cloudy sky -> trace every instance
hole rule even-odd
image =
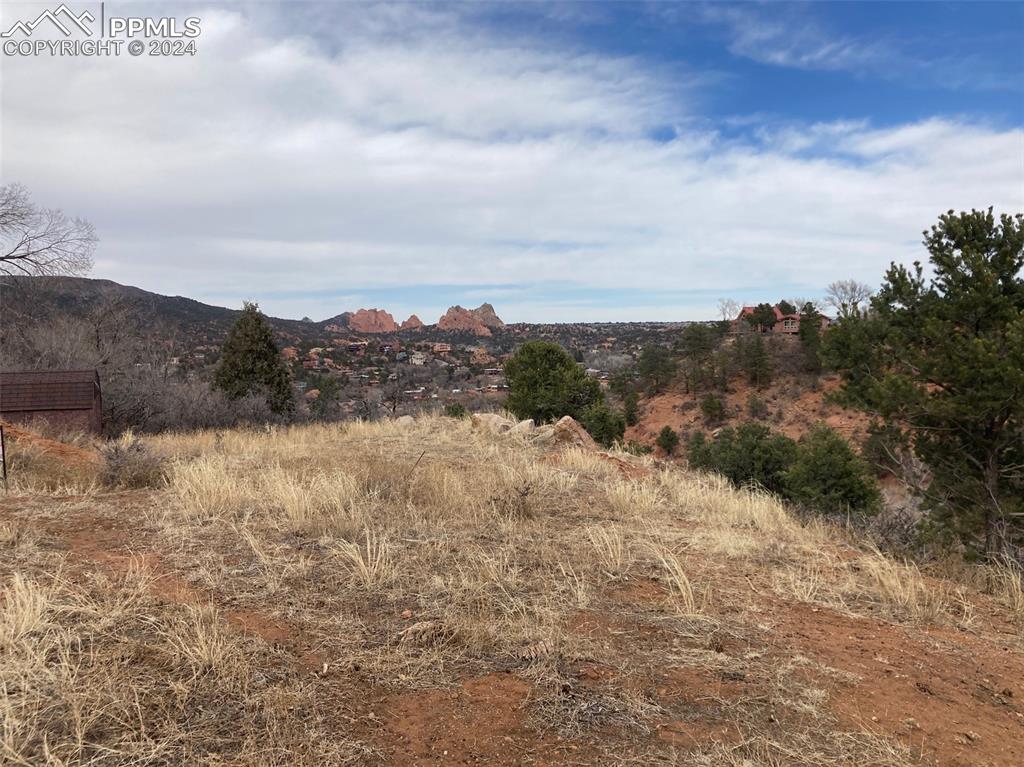
[[[753,301],[816,296],[833,279],[853,277],[877,285],[888,262],[922,259],[921,232],[948,208],[1024,211],[1024,4],[717,4],[713,3],[381,5],[327,3],[133,4],[107,1],[106,15],[199,16],[202,30],[194,58],[0,56],[0,176],[27,184],[37,201],[92,220],[101,238],[93,276],[231,307],[252,298],[274,316],[322,318],[360,307],[378,306],[433,322],[450,304],[491,301],[507,322],[712,318],[719,297]],[[0,27],[36,15],[44,6],[5,2]],[[100,8],[68,1],[74,11]]]

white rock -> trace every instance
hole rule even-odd
[[[536,427],[533,419],[527,419],[519,422],[510,428],[510,433],[529,435],[535,431]]]

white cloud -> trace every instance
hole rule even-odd
[[[280,33],[285,20],[258,6],[252,11],[189,10],[204,20],[198,55],[191,59],[9,59],[4,62],[3,178],[29,184],[39,200],[94,220],[102,239],[95,275],[165,292],[233,303],[256,297],[275,314],[320,317],[352,308],[293,296],[311,288],[355,294],[362,289],[414,285],[564,283],[579,288],[630,289],[609,316],[676,319],[708,315],[708,308],[640,301],[641,291],[709,289],[726,293],[743,286],[802,286],[805,293],[840,276],[877,282],[887,262],[920,257],[919,233],[943,210],[993,205],[1006,211],[1024,208],[1020,163],[1024,133],[941,119],[877,130],[862,122],[783,126],[744,142],[689,128],[701,95],[633,61],[497,38],[461,19],[424,11],[403,22],[392,8],[345,7],[354,23],[336,25],[328,38]],[[521,301],[500,310],[507,320],[569,318],[572,310],[596,320],[602,309]],[[436,308],[425,290],[422,305],[388,305],[397,315],[415,311],[427,320]],[[677,139],[660,144],[647,136],[665,125],[675,126]],[[292,12],[288,29],[304,28]]]

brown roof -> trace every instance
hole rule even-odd
[[[75,371],[50,371],[0,372],[0,412],[91,409],[99,392],[98,373],[94,370],[79,370]]]

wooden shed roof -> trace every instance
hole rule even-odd
[[[71,410],[91,409],[99,392],[98,372],[94,370],[75,370],[71,371],[46,371],[0,372],[0,412]]]

